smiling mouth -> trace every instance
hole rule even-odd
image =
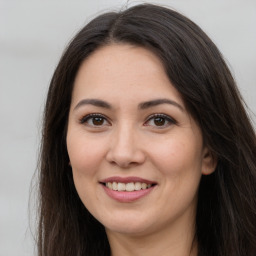
[[[130,192],[144,190],[151,188],[151,187],[157,185],[155,184],[148,184],[144,182],[130,182],[126,183],[120,182],[105,182],[107,183],[102,183],[103,185],[111,190],[115,191]]]
[[[110,177],[99,182],[108,196],[113,199],[121,203],[130,203],[132,202],[143,198],[151,193],[155,190],[154,188],[158,185],[156,182],[148,180],[143,178],[137,177],[127,177],[113,176],[115,177]]]

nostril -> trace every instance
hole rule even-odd
[[[123,128],[120,128],[118,134],[113,134],[113,136],[109,142],[108,153],[107,151],[106,157],[107,161],[112,165],[116,165],[122,168],[128,168],[132,166],[135,166],[144,162],[145,158],[144,153],[141,149],[139,139],[135,140],[135,133],[132,127],[125,125],[127,126],[122,125]]]
[[[141,164],[145,161],[145,157],[143,153],[141,152],[132,152],[125,154],[125,152],[109,152],[106,158],[108,162],[112,165],[115,165],[125,169],[128,168],[136,166]]]

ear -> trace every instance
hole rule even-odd
[[[212,174],[215,170],[217,165],[217,159],[216,155],[214,155],[206,146],[203,151],[202,168],[202,174],[204,175],[208,175]]]

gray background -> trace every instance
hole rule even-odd
[[[1,165],[0,178],[0,256],[17,256],[34,255],[34,243],[29,226],[29,218],[31,222],[31,229],[34,230],[34,221],[36,217],[34,200],[29,204],[30,186],[33,175],[36,169],[40,137],[41,118],[48,85],[55,67],[64,48],[67,43],[83,25],[96,15],[105,10],[116,10],[126,5],[126,1],[118,0],[71,1],[59,0],[46,1],[0,0],[0,123],[0,161]],[[169,0],[164,1],[154,1],[172,7],[186,15],[202,27],[217,45],[225,57],[237,81],[243,95],[252,111],[256,114],[256,104],[254,100],[256,93],[256,0]],[[139,3],[141,1],[129,1],[129,6]],[[31,192],[32,198],[35,198],[35,193]]]

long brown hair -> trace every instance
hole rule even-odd
[[[196,224],[196,238],[200,256],[252,256],[256,254],[256,143],[255,132],[245,111],[243,101],[230,72],[219,51],[214,44],[200,28],[186,17],[170,9],[150,4],[143,4],[128,9],[118,13],[114,12],[101,15],[94,19],[79,32],[71,42],[65,51],[55,71],[51,81],[45,108],[40,160],[39,184],[40,198],[38,240],[38,256],[59,256],[82,255],[95,256],[110,255],[110,249],[104,228],[87,210],[78,197],[73,181],[66,145],[66,130],[74,80],[82,61],[101,46],[116,43],[127,43],[144,47],[154,52],[161,60],[171,82],[182,96],[187,108],[202,130],[204,141],[218,161],[217,168],[212,175],[202,177],[199,190]]]

